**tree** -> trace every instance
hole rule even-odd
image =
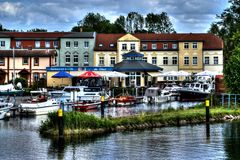
[[[233,53],[234,47],[232,39],[233,35],[237,32],[237,30],[240,26],[240,1],[238,0],[229,0],[230,6],[229,8],[225,9],[223,13],[219,16],[216,17],[220,19],[220,21],[214,23],[209,30],[210,34],[211,33],[217,34],[215,33],[216,29],[216,25],[218,27],[219,31],[218,36],[222,38],[224,42],[224,58],[226,63]]]
[[[229,60],[228,61],[224,68],[224,80],[230,92],[237,94],[240,94],[240,71],[239,73],[240,67],[240,32],[239,30],[233,37],[233,45],[235,48],[232,53],[233,53]]]
[[[175,32],[175,31],[171,22],[166,12],[162,12],[161,14],[157,14],[151,13],[147,14],[146,18],[145,19],[146,27],[148,30],[148,32],[153,33],[171,33]]]
[[[117,33],[126,33],[126,29],[125,31],[126,25],[126,21],[125,17],[121,15],[120,17],[115,20],[114,25],[115,29],[117,29]]]
[[[136,12],[131,12],[129,13],[128,14],[128,15],[126,19],[127,32],[130,33],[136,33],[142,30],[143,30],[144,24],[144,20],[143,16]]]
[[[47,32],[47,30],[45,29],[39,28],[41,29],[37,28],[35,28],[33,29],[27,30],[27,32]]]

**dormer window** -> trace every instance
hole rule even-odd
[[[166,43],[163,44],[163,49],[168,49],[168,44]]]
[[[102,45],[100,42],[99,47],[103,47],[103,43]]]
[[[110,47],[114,47],[114,43],[113,45],[111,42]]]

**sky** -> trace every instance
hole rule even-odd
[[[228,6],[229,8],[228,0],[24,0],[18,1],[14,0],[6,1],[0,0],[0,24],[2,24],[4,28],[21,30],[26,31],[35,28],[41,28],[46,29],[49,31],[71,31],[72,27],[77,25],[77,22],[83,19],[87,13],[93,12],[94,13],[99,13],[112,22],[113,22],[121,15],[126,17],[128,13],[133,11],[141,14],[145,17],[149,13],[157,13],[166,12],[169,16],[175,30],[179,33],[206,33],[210,27],[211,23],[218,21],[215,15],[220,15]]]

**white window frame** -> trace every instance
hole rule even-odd
[[[135,44],[136,43],[132,43],[131,45],[130,43],[130,48],[131,50],[135,50],[136,49]]]
[[[127,44],[125,43],[123,44],[122,45],[122,50],[127,50]]]
[[[163,49],[168,49],[168,43],[163,43]]]
[[[70,48],[71,44],[71,42],[70,41],[66,41],[66,45],[65,43],[66,47],[66,48]]]
[[[198,46],[197,42],[193,42],[192,47],[193,49],[197,49],[198,47]]]
[[[194,56],[192,60],[192,65],[198,65],[198,57]]]
[[[210,58],[211,57],[207,56],[205,57],[204,58],[204,64],[209,65],[210,63]],[[206,64],[206,62],[207,62],[207,63]]]
[[[152,43],[152,49],[155,50],[157,49],[157,44],[156,43]]]
[[[89,62],[89,54],[86,54],[85,52],[84,57],[84,64],[88,64]]]
[[[176,57],[172,57],[172,65],[178,65],[178,58]]]
[[[45,41],[45,46],[46,48],[50,48],[50,41]]]
[[[116,57],[111,57],[110,60],[110,65],[114,65],[116,62]]]
[[[142,49],[145,50],[147,50],[147,46],[148,47],[146,43],[143,43],[142,45]]]
[[[99,57],[99,66],[104,66],[104,57]]]
[[[5,57],[0,57],[0,66],[5,66]]]
[[[214,58],[214,62],[215,66],[217,64],[219,64],[219,58],[216,56],[212,57]]]
[[[16,48],[21,48],[21,41],[16,41]]]
[[[54,48],[60,47],[59,46],[59,42],[57,41],[53,41],[53,44]]]
[[[89,48],[89,41],[84,41],[84,48]]]
[[[157,57],[152,57],[152,64],[157,65]]]
[[[39,61],[40,61],[39,57],[34,57],[34,66],[39,66]]]
[[[4,48],[6,45],[5,41],[1,41],[0,43],[0,47]]]
[[[40,48],[41,44],[40,46],[40,41],[35,41],[35,48]]]
[[[188,42],[184,42],[184,49],[189,49],[189,43]]]
[[[184,57],[184,64],[185,66],[189,66],[189,57]]]
[[[163,57],[163,65],[168,65],[168,57]]]
[[[78,48],[78,41],[74,41],[74,48]]]
[[[142,60],[146,62],[147,62],[147,57],[143,57]]]
[[[172,45],[172,49],[177,49],[177,43],[173,43]]]

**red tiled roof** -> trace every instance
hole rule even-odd
[[[141,33],[137,34],[131,34],[142,41],[140,42],[147,41],[160,41],[164,42],[173,41],[180,42],[197,41],[195,42],[202,41],[203,43],[203,49],[206,50],[210,50],[217,49],[215,50],[223,49],[223,40],[218,37],[212,34],[204,33],[199,33],[179,34],[162,34],[144,33]],[[116,51],[117,49],[116,45],[119,38],[125,35],[126,34],[97,34],[96,38],[96,42],[95,49],[97,51],[105,51],[103,50],[110,51]],[[111,42],[112,43],[114,44],[114,47],[110,47]],[[99,44],[103,44],[102,48],[101,46],[100,48]]]
[[[48,57],[56,55],[56,51],[54,50],[24,50],[20,49],[22,50],[15,50],[15,57]],[[12,57],[13,55],[13,50],[0,50],[0,57]]]
[[[95,49],[97,51],[106,51],[104,50],[111,51],[116,51],[117,49],[117,40],[121,37],[125,35],[126,34],[97,34],[96,38]],[[115,45],[112,47],[110,47],[110,43],[111,44]],[[102,44],[102,47],[98,45],[101,44]]]

